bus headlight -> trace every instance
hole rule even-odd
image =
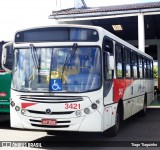
[[[26,109],[22,109],[21,112],[23,115],[26,113]]]
[[[90,113],[90,109],[89,108],[85,108],[84,111],[85,114],[89,114]]]
[[[14,101],[11,101],[11,106],[14,107],[15,105]]]
[[[75,113],[77,117],[80,117],[81,115],[81,111],[79,110],[78,109]]]
[[[100,100],[96,100],[96,104],[100,104]]]
[[[97,109],[97,105],[98,104],[94,103],[91,105],[92,109]]]
[[[19,105],[18,107],[17,105],[15,108],[16,111],[19,111],[20,109]]]

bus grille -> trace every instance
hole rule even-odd
[[[64,115],[73,113],[75,111],[67,111],[63,112],[52,112],[50,115]],[[47,112],[43,111],[39,111],[31,110],[26,110],[30,112],[30,113],[39,114],[44,114],[49,115],[47,114],[45,113]]]
[[[72,96],[56,96],[48,95],[50,96],[40,95],[21,95],[20,98],[22,100],[34,102],[45,103],[67,103],[74,102],[83,101],[83,98],[82,97]]]
[[[38,120],[30,119],[31,125],[37,127],[50,128],[67,128],[70,126],[66,123],[71,123],[71,121],[70,120],[62,121],[57,121],[57,125],[52,126],[50,125],[42,125],[40,120]]]
[[[59,125],[53,126],[45,125],[31,124],[33,126],[38,127],[51,128],[68,128],[70,126],[68,125]]]

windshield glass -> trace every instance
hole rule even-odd
[[[72,47],[37,48],[32,46],[31,48],[23,49],[15,49],[14,54],[13,75],[12,88],[21,91],[28,91],[51,92],[82,92],[94,90],[100,88],[101,84],[101,74],[100,51],[99,47],[77,47],[73,49]]]

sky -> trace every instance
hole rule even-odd
[[[13,41],[15,32],[22,29],[40,26],[54,25],[54,20],[48,18],[51,13],[55,10],[69,8],[74,7],[74,0],[61,0],[61,4],[59,0],[1,0],[0,17],[0,41]],[[85,0],[86,3],[88,7],[94,7],[112,5],[128,4],[137,3],[149,2],[160,1],[160,0]]]

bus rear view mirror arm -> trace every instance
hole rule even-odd
[[[108,66],[109,71],[110,70],[114,70],[114,57],[109,54],[111,53],[107,52]]]
[[[5,67],[3,65],[6,64],[6,56],[7,50],[4,46],[2,53],[2,57],[1,62],[2,60],[1,64],[2,63],[2,67]]]
[[[11,73],[11,68],[9,68],[10,65],[8,64],[13,64],[9,61],[8,60],[10,59],[9,56],[10,55],[9,50],[12,51],[13,51],[13,44],[14,43],[10,42],[3,45],[2,55],[1,64],[3,69],[7,72]],[[10,57],[12,57],[11,55]]]
[[[114,57],[113,56],[109,56],[109,70],[114,70]]]

